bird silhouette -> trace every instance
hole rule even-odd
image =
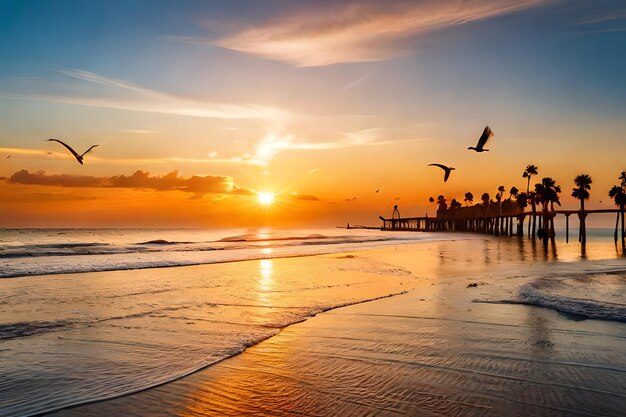
[[[380,189],[378,189],[374,192],[376,193],[379,193]]]
[[[473,150],[477,152],[482,152],[489,151],[489,149],[484,149],[484,147],[487,142],[492,135],[493,137],[493,132],[489,126],[486,126],[483,131],[482,135],[480,137],[476,146],[477,147],[468,147],[469,150]]]
[[[7,159],[11,158],[11,155],[7,155],[6,158]]]
[[[445,173],[444,178],[444,182],[448,182],[446,181],[448,180],[452,170],[453,170],[457,169],[453,167],[449,167],[442,164],[432,163],[434,164],[430,164],[427,166],[435,166],[440,168],[444,170]]]
[[[62,145],[72,153],[72,154],[81,165],[83,165],[83,157],[94,148],[100,145],[93,145],[82,154],[78,154],[74,149],[67,144],[60,140],[51,138],[53,139],[48,139],[48,141],[52,141],[60,143]]]

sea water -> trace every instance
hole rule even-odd
[[[438,270],[430,268],[433,261],[446,267],[446,274],[485,276],[497,266],[509,278],[501,293],[496,292],[477,298],[475,302],[535,304],[585,318],[626,321],[624,294],[626,281],[619,271],[626,269],[619,249],[613,245],[609,229],[592,232],[596,240],[589,243],[584,255],[576,242],[559,242],[545,250],[540,242],[515,238],[495,238],[477,234],[384,232],[373,230],[250,230],[37,229],[0,231],[0,344],[0,415],[26,416],[127,394],[171,381],[236,354],[259,341],[275,335],[286,326],[329,309],[406,292],[416,280],[428,277],[436,283]],[[424,276],[417,276],[401,266],[360,255],[331,255],[336,253],[413,243],[417,254],[424,259]],[[459,252],[437,251],[436,241],[458,241]],[[317,254],[331,254],[302,263],[297,258]],[[278,257],[296,258],[277,262]]]

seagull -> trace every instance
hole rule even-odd
[[[482,152],[489,151],[489,149],[484,149],[484,147],[487,142],[492,135],[493,137],[493,132],[489,126],[486,126],[484,129],[482,134],[478,141],[476,147],[468,147],[469,150],[473,150],[477,152]]]
[[[448,179],[452,170],[455,170],[456,168],[434,163],[435,164],[430,164],[427,166],[435,166],[440,168],[444,170],[445,172],[444,178],[444,182],[447,182]]]
[[[76,159],[82,166],[83,164],[83,157],[91,150],[100,145],[93,145],[82,154],[78,154],[74,149],[65,143],[60,140],[56,139],[48,139],[48,141],[52,141],[60,143],[62,145],[69,150]]]

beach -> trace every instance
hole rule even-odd
[[[3,294],[13,295],[11,309],[16,323],[31,323],[12,337],[3,339],[2,366],[8,371],[1,386],[5,415],[30,415],[73,406],[54,415],[545,415],[620,415],[626,403],[625,269],[621,255],[600,244],[588,249],[587,258],[581,258],[574,245],[560,245],[547,252],[529,240],[442,233],[422,242],[398,243],[372,249],[308,256],[188,266],[2,279]]]

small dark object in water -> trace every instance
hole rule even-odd
[[[467,285],[467,288],[471,288],[476,287],[479,285],[476,283],[471,283]]]

